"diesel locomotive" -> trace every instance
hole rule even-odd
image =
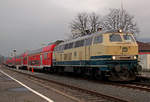
[[[61,71],[67,70],[82,74],[88,74],[98,78],[107,78],[110,80],[120,81],[124,81],[135,80],[136,76],[141,68],[141,67],[138,63],[138,46],[134,37],[133,34],[128,33],[124,33],[120,31],[121,32],[112,32],[114,33],[108,32],[97,32],[93,34],[85,36],[75,39],[61,43],[55,47],[54,51],[53,60],[54,58],[53,63],[56,68]]]

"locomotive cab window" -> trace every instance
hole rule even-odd
[[[124,35],[123,36],[124,40],[127,42],[134,42],[135,41],[131,35],[126,35],[128,34]]]
[[[101,43],[103,42],[103,36],[101,35],[97,36],[94,38],[94,44]]]
[[[112,42],[122,42],[122,40],[120,34],[112,34],[109,36],[109,40]]]

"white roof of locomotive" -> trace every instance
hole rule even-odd
[[[88,35],[83,36],[73,39],[69,39],[59,44],[58,46],[63,45],[67,43],[75,42],[75,41],[84,39],[94,36],[102,34],[111,33],[120,33],[117,31],[97,31],[97,32],[90,34],[86,34]],[[123,32],[122,31],[122,33],[123,33]]]

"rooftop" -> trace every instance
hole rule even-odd
[[[150,43],[146,43],[137,41],[139,48],[139,52],[150,52]]]

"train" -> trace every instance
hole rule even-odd
[[[135,80],[137,75],[138,75],[142,68],[139,64],[138,55],[138,46],[133,34],[125,32],[119,30],[117,31],[112,31],[114,32],[108,31],[104,32],[102,31],[98,31],[94,33],[79,37],[75,39],[65,40],[67,41],[61,41],[59,40],[50,44],[49,45],[39,49],[30,51],[26,51],[26,52],[18,56],[8,59],[5,61],[5,65],[12,67],[30,69],[28,68],[40,69],[51,72],[56,73],[72,72],[77,74],[78,75],[89,75],[99,79],[107,79],[113,81],[130,81]]]

